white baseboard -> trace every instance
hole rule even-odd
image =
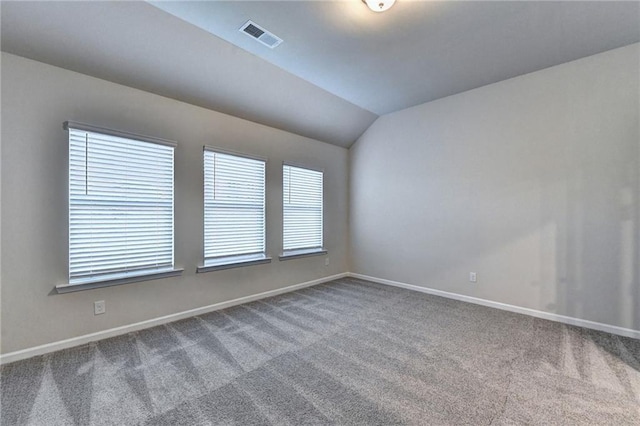
[[[210,305],[186,311],[106,330],[4,354],[0,356],[0,364],[5,364],[20,360],[109,338],[195,316],[270,297],[346,277],[351,277],[434,295],[522,314],[576,326],[597,330],[628,337],[640,339],[640,331],[572,317],[565,316],[469,296],[419,286],[375,277],[354,273],[342,273],[273,290]]]
[[[485,306],[522,314],[566,324],[587,328],[633,338],[640,339],[640,331],[577,318],[517,306],[474,297],[419,286],[365,275],[354,273],[348,273],[350,277],[402,288],[461,301]]]
[[[195,316],[270,297],[312,286],[337,279],[347,277],[349,273],[342,273],[285,287],[218,303],[194,309],[160,317],[106,330],[38,346],[0,355],[0,365],[56,351],[86,344],[91,342],[121,335]]]

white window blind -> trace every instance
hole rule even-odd
[[[265,248],[265,162],[266,161],[204,149],[204,249],[205,265],[209,265],[231,257],[242,257],[247,258],[264,256]]]
[[[174,146],[117,136],[74,127],[70,122],[67,126],[69,131],[69,274],[70,284],[79,284],[156,273],[173,269],[174,260]]]
[[[292,166],[284,164],[283,169],[283,247],[284,251],[295,250],[321,248],[323,244],[323,172]]]

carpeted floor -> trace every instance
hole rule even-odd
[[[4,366],[1,371],[1,425],[111,424],[188,425],[192,424],[287,425],[327,424],[394,425],[399,424],[442,425],[465,424],[475,425],[564,424],[640,425],[640,341],[353,279],[344,279],[268,299]]]

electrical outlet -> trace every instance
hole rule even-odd
[[[325,266],[329,266],[330,262],[330,260],[328,256],[326,259],[325,257]]]
[[[477,282],[477,276],[476,272],[470,272],[469,277],[469,281],[475,283]]]
[[[100,301],[95,301],[94,304],[94,315],[100,315],[105,313],[106,311],[106,304],[104,300]]]

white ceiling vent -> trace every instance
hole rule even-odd
[[[283,40],[253,22],[249,20],[238,30],[258,41],[268,47],[273,49],[280,44]]]

